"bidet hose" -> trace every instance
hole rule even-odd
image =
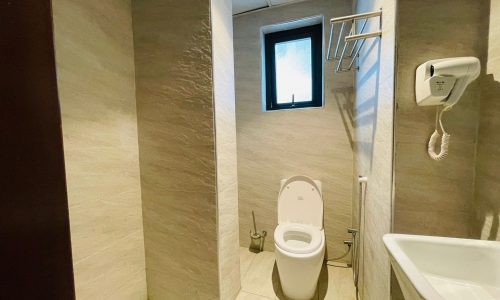
[[[342,255],[341,256],[325,260],[328,262],[331,261],[336,261],[341,259],[347,256],[351,251],[351,244],[346,244],[348,247],[347,251]]]
[[[450,136],[451,135],[446,132],[442,123],[442,116],[444,112],[450,110],[452,106],[445,106],[439,113],[439,107],[436,113],[436,124],[434,133],[431,136],[428,145],[428,153],[430,157],[434,160],[438,161],[442,160],[447,156],[448,152]],[[439,138],[441,138],[440,151],[439,153],[436,153],[436,145]],[[442,132],[442,136],[438,130],[438,123]]]

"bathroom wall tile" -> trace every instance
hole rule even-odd
[[[274,229],[277,225],[277,201],[281,179],[296,175],[305,175],[322,181],[324,205],[324,219],[328,256],[333,257],[341,255],[346,249],[341,241],[350,238],[345,229],[351,225],[351,214],[353,155],[351,143],[353,132],[349,115],[351,111],[353,78],[351,73],[333,74],[333,64],[329,62],[325,64],[325,108],[313,109],[262,112],[260,56],[260,28],[263,26],[316,15],[324,15],[326,29],[330,17],[352,13],[351,1],[338,0],[334,1],[316,0],[271,9],[234,18],[235,73],[236,77],[236,100],[238,159],[240,245],[247,248],[250,242],[249,231],[253,228],[251,211],[255,211],[258,230],[267,230],[265,249],[274,250]]]
[[[143,235],[142,230],[138,230],[117,241],[101,251],[76,263],[75,266],[81,272],[75,273],[76,288],[78,299],[87,299],[91,300],[102,299],[147,299],[146,284],[144,273],[144,253],[136,249],[137,244],[143,244]]]
[[[483,29],[485,1],[413,1],[405,0],[398,3],[399,17],[398,32],[397,104],[395,134],[395,160],[394,231],[400,233],[462,237],[471,237],[473,230],[471,222],[473,218],[474,186],[476,157],[476,143],[478,139],[478,127],[481,119],[480,106],[481,83],[478,79],[470,85],[453,110],[442,115],[445,129],[451,134],[449,153],[445,160],[439,162],[433,161],[427,156],[427,145],[429,137],[434,130],[436,107],[418,107],[415,102],[415,71],[418,65],[428,60],[448,57],[465,56],[475,56],[484,61],[485,42]]]
[[[403,232],[409,234],[429,235],[440,236],[448,236],[460,238],[465,238],[469,237],[469,225],[468,223],[470,215],[469,210],[456,211],[450,210],[440,210],[418,211],[410,209],[400,209],[396,211],[398,216],[403,216],[405,218],[399,217],[394,218],[398,223],[397,227],[395,227],[395,232]],[[457,222],[457,218],[463,220],[462,223]]]
[[[406,214],[399,214],[399,207],[411,207],[411,201],[406,198],[412,192],[404,190],[411,188],[408,184],[399,185],[400,180],[408,182],[413,178],[422,177],[417,179],[423,186],[437,192],[428,194],[427,200],[436,204],[413,209],[429,210],[429,214],[440,210],[444,214],[448,211],[465,211],[472,198],[472,188],[475,146],[479,107],[477,96],[479,91],[477,82],[472,84],[454,109],[444,115],[445,128],[452,134],[449,155],[444,161],[438,163],[426,158],[426,144],[434,126],[435,108],[427,109],[415,106],[414,90],[414,76],[403,76],[406,72],[413,73],[417,65],[426,60],[444,57],[470,55],[481,57],[482,42],[478,40],[481,18],[480,4],[463,1],[454,4],[444,1],[438,4],[454,11],[448,15],[457,22],[468,24],[460,31],[453,22],[443,17],[435,19],[432,14],[437,10],[407,1],[403,1],[399,11],[405,21],[401,23],[398,57],[400,67],[398,69],[398,105],[396,135],[396,202],[395,227],[398,232],[398,223],[407,221]],[[455,33],[443,39],[443,31],[437,31],[430,35],[425,26],[450,27],[446,31]],[[415,22],[422,23],[420,16],[435,20],[426,25],[415,27]],[[466,226],[459,226],[466,231],[460,233],[456,229],[454,232],[465,237],[468,233]],[[455,224],[467,223],[467,219],[456,219]],[[430,50],[426,45],[438,45]],[[447,191],[456,188],[455,193],[451,194]],[[458,202],[448,198],[453,197],[460,200]],[[462,185],[471,189],[459,189]],[[430,224],[440,225],[436,220]],[[455,214],[456,218],[466,214]],[[455,16],[461,15],[460,22]],[[445,173],[445,179],[441,179]]]
[[[498,37],[500,33],[500,1],[490,1],[490,7],[484,6],[484,14],[490,14],[484,17],[489,34],[485,75],[481,79],[481,103],[476,165],[475,196],[474,206],[475,210],[474,218],[473,237],[478,238],[492,240],[500,240],[499,227],[498,222],[500,215],[500,203],[498,196],[500,193],[500,174],[498,171],[500,167],[500,135],[498,134],[500,130],[500,40]]]
[[[481,58],[485,43],[481,38],[482,7],[481,2],[453,1],[442,1],[437,4],[429,1],[429,5],[407,1],[401,1],[399,6],[400,14],[398,49],[398,76],[396,126],[395,185],[395,231],[465,237],[470,234],[469,220],[473,198],[474,170],[477,133],[479,118],[479,101],[477,101],[480,91],[479,80],[470,85],[458,104],[453,110],[444,114],[443,121],[445,128],[451,135],[449,154],[445,160],[437,163],[428,158],[426,148],[429,136],[434,131],[435,115],[435,107],[425,108],[416,106],[414,90],[415,70],[420,63],[430,59],[459,56],[476,56]],[[417,186],[425,187],[426,193],[419,192]],[[448,11],[444,17],[440,10]],[[427,30],[438,27],[443,30]]]
[[[215,299],[218,292],[217,242],[216,231],[215,196],[213,192],[203,192],[201,187],[198,191],[172,191],[158,188],[158,185],[150,185],[146,183],[143,186],[143,199],[149,199],[144,202],[144,223],[148,292],[151,298],[162,299],[174,298],[183,299]],[[154,175],[147,173],[142,173],[145,178]],[[198,204],[211,202],[214,204],[202,206]],[[174,199],[183,199],[183,201],[171,201]]]
[[[407,143],[399,142],[396,146],[396,158],[399,163],[396,169],[402,173],[396,180],[405,180],[408,176],[408,180],[416,176],[426,176],[427,179],[443,176],[443,170],[447,170],[446,179],[458,182],[464,181],[471,183],[473,179],[473,175],[471,171],[471,166],[474,162],[475,143],[464,143],[459,140],[452,142],[453,135],[450,139],[449,152],[449,156],[444,160],[437,162],[429,158],[427,151],[427,140],[422,143]]]
[[[234,299],[240,290],[240,278],[238,204],[237,159],[236,136],[235,105],[234,67],[232,17],[232,2],[228,0],[211,1],[212,42],[213,60],[213,76],[215,123],[216,149],[217,184],[218,236],[218,253],[220,293],[220,299]]]
[[[394,213],[394,230],[398,232],[467,237],[469,233],[469,212],[472,204],[471,200],[473,196],[473,173],[470,167],[474,165],[475,149],[475,144],[463,143],[456,141],[450,145],[450,156],[440,162],[436,162],[429,159],[425,148],[416,143],[397,143],[396,148],[396,158],[399,163],[396,169],[395,190],[397,201]],[[443,176],[443,170],[447,170],[446,176]],[[426,217],[418,219],[417,215]]]
[[[470,197],[473,191],[473,186],[471,181],[464,181],[456,185],[456,181],[442,176],[421,176],[417,173],[410,173],[404,178],[398,179],[398,183],[395,189],[395,193],[408,200],[398,205],[398,209],[407,210],[413,210],[423,212],[432,210],[439,211],[464,211],[468,210]],[[441,198],[435,197],[428,197],[428,194],[432,194],[441,195]],[[428,185],[429,181],[434,181],[431,186]]]
[[[134,73],[134,58],[130,1],[89,1],[57,0],[52,2],[53,10],[57,71],[62,120],[72,245],[76,293],[77,299],[146,299],[144,248],[142,233],[142,215],[140,189]]]
[[[360,245],[359,254],[360,269],[358,286],[360,299],[390,299],[390,268],[389,259],[382,240],[383,235],[391,231],[392,219],[392,183],[394,88],[396,10],[395,1],[357,1],[356,13],[372,11],[381,9],[383,13],[382,38],[367,40],[360,54],[359,72],[356,73],[356,102],[354,114],[355,131],[356,175],[367,176],[368,180],[364,190],[364,206],[360,207],[360,201],[359,188],[356,189],[353,205],[353,226],[360,229],[358,241]],[[376,19],[372,19],[368,26],[367,32],[379,30],[380,25]],[[353,176],[354,184],[358,187],[357,176]],[[357,210],[361,211],[359,220]]]
[[[77,262],[108,246],[112,242],[125,236],[142,227],[142,217],[140,201],[139,177],[138,164],[132,169],[129,162],[138,162],[137,149],[116,149],[109,147],[97,147],[75,148],[69,146],[65,148],[66,154],[66,172],[68,179],[68,193],[70,200],[71,229],[73,253],[73,260]]]
[[[232,73],[231,21],[227,13],[231,8],[229,1],[193,1],[189,2],[148,0],[133,2],[133,8],[140,156],[148,291],[150,299],[233,299],[239,290],[238,228],[237,215],[238,208],[237,197],[234,96]]]

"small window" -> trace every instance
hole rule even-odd
[[[322,24],[315,25],[289,30],[269,33],[264,36],[265,44],[265,58],[266,110],[272,110],[311,107],[322,107],[322,101]]]

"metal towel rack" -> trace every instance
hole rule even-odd
[[[334,18],[330,19],[330,32],[327,56],[327,60],[337,61],[337,66],[334,72],[342,72],[349,71],[352,69],[355,60],[364,44],[365,40],[369,38],[379,37],[383,36],[381,30],[374,32],[364,33],[365,28],[369,19],[374,18],[380,18],[380,26],[381,24],[382,10],[379,11],[371,12]],[[335,24],[337,24],[341,22],[340,30],[338,36],[337,43],[333,45],[335,31]],[[358,32],[356,20],[363,20]],[[333,57],[331,52],[334,45],[335,51]],[[341,52],[339,57],[339,49],[343,44]],[[345,64],[345,58],[351,59]]]

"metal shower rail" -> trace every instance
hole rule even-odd
[[[379,31],[368,33],[364,33],[368,20],[368,19],[378,17],[381,21],[382,11],[378,11],[334,18],[330,19],[330,32],[327,55],[327,60],[331,60],[338,61],[335,72],[343,72],[351,70],[355,60],[364,44],[366,39],[376,37],[381,37],[383,32]],[[336,45],[332,43],[334,41],[333,37],[335,33],[335,24],[337,24],[341,23],[340,31],[338,37]],[[360,31],[356,30],[356,20],[363,20]],[[344,68],[344,58],[350,58],[347,68]],[[344,33],[350,22],[350,29],[348,33],[344,35]],[[335,46],[335,51],[332,57],[332,47]],[[339,50],[342,43],[343,46],[339,56]],[[349,44],[353,42],[353,43],[348,52]]]

